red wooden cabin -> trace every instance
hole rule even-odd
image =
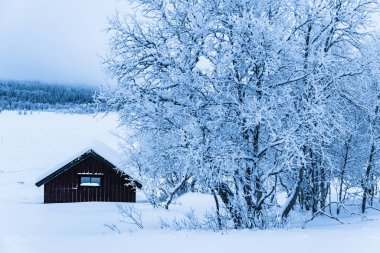
[[[44,203],[86,202],[93,201],[118,202],[136,202],[136,189],[141,188],[141,184],[128,175],[117,167],[118,157],[115,152],[111,152],[109,148],[104,146],[100,148],[98,143],[97,148],[91,147],[87,148],[77,155],[67,161],[68,162],[54,169],[35,184],[39,187],[44,185]]]

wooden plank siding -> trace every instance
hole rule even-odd
[[[55,203],[78,202],[104,201],[107,202],[136,202],[136,191],[134,187],[125,184],[131,183],[130,178],[117,171],[108,164],[99,159],[95,156],[90,154],[70,168],[66,170],[62,173],[48,181],[44,185],[44,203]],[[101,176],[101,181],[100,186],[80,186],[80,179],[81,175],[96,176]]]

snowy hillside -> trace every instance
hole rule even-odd
[[[361,222],[362,217],[355,216],[344,219],[345,225],[339,225],[334,221],[322,218],[311,224],[304,230],[298,229],[265,231],[255,230],[230,231],[225,233],[200,230],[191,230],[161,229],[161,219],[169,221],[184,219],[184,213],[194,208],[199,218],[214,207],[212,197],[199,194],[188,194],[180,198],[169,210],[155,209],[145,203],[143,195],[139,192],[137,204],[126,204],[133,207],[141,213],[143,229],[139,229],[135,224],[129,224],[130,220],[120,215],[115,203],[42,204],[43,198],[43,189],[34,185],[37,178],[72,154],[73,149],[94,138],[99,140],[116,149],[118,148],[117,139],[117,116],[113,114],[95,116],[46,113],[35,113],[21,116],[14,112],[4,111],[0,116],[0,253],[75,252],[79,249],[91,252],[130,252],[134,251],[151,252],[319,252],[323,246],[323,252],[379,252],[380,230],[380,215],[375,213],[368,217],[367,221]]]

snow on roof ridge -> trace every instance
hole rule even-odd
[[[52,168],[47,171],[36,180],[36,182],[39,182],[60,169],[77,158],[91,150],[98,154],[118,168],[121,169],[122,167],[122,162],[121,155],[111,148],[105,144],[101,142],[96,139],[94,139],[83,145],[81,145],[81,148],[78,148],[79,151],[75,152],[74,155],[71,156],[63,161],[62,161]]]
[[[88,144],[87,148],[93,150],[93,151],[101,156],[114,165],[119,168],[122,166],[122,162],[121,155],[113,149],[107,145],[101,142],[96,139],[94,139]]]

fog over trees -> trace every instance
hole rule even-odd
[[[0,110],[34,111],[58,111],[67,112],[86,113],[95,112],[97,108],[93,97],[98,89],[94,87],[81,85],[71,85],[48,83],[44,83],[36,81],[16,81],[0,81]]]
[[[304,209],[311,220],[318,214],[337,218],[354,203],[363,214],[379,202],[379,182],[380,92],[379,88],[380,46],[378,38],[371,25],[372,15],[378,11],[377,0],[258,0],[195,0],[187,1],[165,0],[132,0],[139,13],[136,17],[119,14],[110,20],[111,47],[106,59],[107,72],[118,81],[117,86],[103,90],[99,98],[120,114],[122,123],[133,133],[125,143],[125,151],[132,166],[139,171],[146,192],[152,204],[169,208],[175,197],[191,190],[212,194],[216,202],[215,214],[207,218],[218,228],[266,228],[272,226],[281,226],[294,213]]]

